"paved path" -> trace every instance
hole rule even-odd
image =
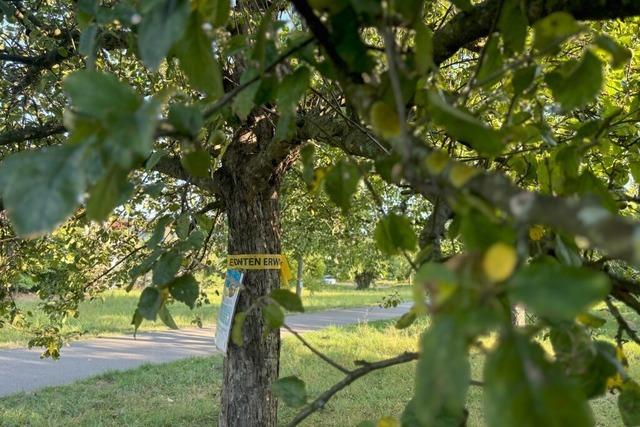
[[[146,363],[162,363],[185,358],[211,355],[215,353],[214,328],[205,328],[199,329],[189,328],[175,331],[147,332],[140,332],[136,340],[131,336],[106,337],[74,342],[70,346],[63,348],[61,360],[40,359],[41,350],[14,349],[0,350],[0,397],[23,391],[33,391],[44,387],[71,383],[75,381],[109,371],[131,369]],[[385,309],[374,307],[331,310],[320,312],[291,315],[287,316],[286,322],[290,327],[299,332],[318,330],[333,325],[338,326],[370,321],[392,319],[400,316],[409,309],[411,303],[404,303],[395,308]]]

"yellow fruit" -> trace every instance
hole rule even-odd
[[[624,383],[624,380],[620,372],[618,372],[607,379],[606,387],[610,390],[623,388],[622,387]],[[616,358],[624,368],[629,366],[628,360],[625,355],[623,351],[622,347],[618,346],[616,348]]]
[[[493,244],[486,252],[482,261],[482,266],[485,276],[490,280],[494,282],[499,282],[508,278],[514,272],[518,259],[516,251],[512,246],[501,242]]]
[[[400,427],[400,423],[394,418],[387,416],[383,416],[377,423],[377,427]]]
[[[540,225],[533,225],[529,230],[529,236],[531,240],[536,241],[540,241],[544,236],[545,232],[544,228]]]
[[[383,101],[379,101],[374,103],[370,111],[370,122],[375,131],[385,138],[389,138],[399,136],[401,132],[401,128],[398,116],[395,110]]]
[[[428,155],[425,161],[426,167],[429,173],[433,175],[440,174],[444,170],[447,165],[449,160],[449,156],[445,152],[441,151],[435,151]]]
[[[450,181],[454,187],[459,188],[463,187],[469,180],[479,173],[478,169],[471,167],[458,163],[456,163],[451,169],[449,176]]]

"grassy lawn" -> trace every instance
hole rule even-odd
[[[76,319],[70,319],[64,328],[64,332],[72,332],[83,333],[84,337],[114,334],[133,334],[133,328],[130,323],[138,301],[140,290],[134,290],[128,293],[122,290],[113,290],[103,294],[101,299],[82,303],[79,310],[80,316]],[[306,310],[313,311],[360,306],[377,305],[385,297],[396,292],[402,300],[411,299],[411,288],[407,285],[381,286],[367,290],[357,290],[351,285],[337,285],[335,286],[324,286],[313,292],[307,290],[303,291],[303,302]],[[214,287],[206,290],[212,304],[198,307],[192,311],[185,305],[180,303],[174,304],[169,308],[179,327],[195,326],[193,322],[197,315],[202,321],[204,326],[212,326],[216,319],[220,298]],[[28,334],[24,331],[8,327],[0,329],[0,348],[25,346],[28,340]],[[21,297],[19,304],[22,308],[33,312],[33,319],[36,324],[44,324],[47,318],[38,308],[37,298],[33,297]],[[144,321],[140,330],[150,330],[167,329],[160,321],[155,322]]]
[[[3,426],[174,426],[178,425],[201,426],[216,425],[221,376],[222,360],[219,356],[202,359],[194,359],[155,366],[145,366],[129,372],[107,374],[71,385],[46,389],[31,395],[21,394],[0,400],[0,422]],[[329,402],[324,411],[311,417],[304,425],[311,426],[353,426],[365,419],[377,419],[383,415],[399,416],[406,401],[412,396],[414,363],[409,363],[373,373],[354,383]],[[307,339],[325,352],[346,365],[353,366],[353,360],[376,360],[392,356],[407,350],[415,350],[419,335],[426,325],[425,320],[405,330],[397,331],[390,322],[330,329],[306,334]],[[309,394],[315,396],[341,378],[341,374],[319,360],[293,338],[285,337],[282,350],[282,376],[297,374],[306,381]],[[598,426],[622,426],[616,407],[616,396],[608,395],[592,402]],[[480,413],[482,404],[482,390],[473,386],[469,395],[470,426],[484,426]],[[631,363],[631,376],[640,377],[640,345],[626,344],[624,349]],[[472,358],[472,376],[477,379],[481,378],[483,355],[475,354]],[[282,423],[286,423],[295,413],[288,408],[282,407],[279,412]]]

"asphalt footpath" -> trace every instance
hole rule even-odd
[[[215,329],[211,327],[149,332],[139,332],[135,340],[132,335],[103,337],[73,342],[61,350],[60,360],[40,359],[41,349],[14,349],[0,350],[0,397],[20,392],[30,392],[46,387],[67,384],[106,372],[132,369],[147,363],[158,364],[186,358],[211,356],[216,353],[214,342]],[[290,315],[286,317],[286,324],[299,333],[318,330],[331,326],[341,326],[397,318],[409,310],[411,303],[404,303],[392,308],[368,307],[329,310],[318,312]]]

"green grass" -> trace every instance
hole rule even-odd
[[[222,359],[218,356],[204,359],[193,359],[155,366],[145,366],[128,372],[107,374],[71,385],[46,389],[33,394],[20,394],[0,400],[0,424],[7,427],[18,426],[174,426],[178,425],[201,426],[216,425],[221,377]],[[353,426],[365,419],[377,419],[384,415],[399,416],[412,393],[415,363],[409,363],[373,373],[354,383],[329,402],[323,412],[312,416],[304,425],[311,426]],[[377,360],[416,348],[419,335],[426,325],[424,320],[405,330],[397,331],[389,321],[343,328],[332,328],[304,335],[310,342],[343,364],[353,366],[353,360]],[[289,335],[284,340],[281,359],[282,376],[297,374],[306,381],[309,394],[315,396],[341,378],[341,374],[319,360]],[[608,395],[591,402],[598,426],[615,427],[622,425],[616,407],[616,396]],[[469,396],[470,426],[482,426],[482,390],[472,386]],[[626,344],[625,350],[631,364],[630,373],[636,378],[640,376],[640,345]],[[481,378],[483,358],[482,354],[473,354],[472,359],[472,376],[477,379]],[[281,406],[279,414],[282,424],[291,419],[295,411]]]
[[[69,320],[62,332],[72,332],[83,333],[83,338],[116,334],[133,334],[131,319],[138,301],[140,290],[134,290],[128,293],[122,290],[114,290],[103,293],[101,299],[84,302],[80,305],[78,318]],[[303,303],[307,311],[315,311],[338,308],[375,305],[380,303],[383,298],[395,292],[404,300],[411,299],[411,287],[406,285],[382,286],[367,290],[357,290],[352,286],[324,286],[313,292],[306,289],[303,293]],[[215,289],[207,289],[206,291],[212,304],[197,307],[192,311],[185,305],[180,303],[172,304],[170,310],[179,327],[195,326],[193,322],[196,316],[201,318],[204,326],[213,326],[217,314],[220,296],[216,295]],[[0,348],[17,347],[26,346],[30,335],[24,330],[7,327],[0,329]],[[46,324],[46,317],[38,308],[38,303],[36,297],[21,297],[18,305],[25,310],[30,310],[34,313],[31,318],[36,325]],[[144,321],[140,329],[143,331],[167,329],[160,321],[154,322]]]

